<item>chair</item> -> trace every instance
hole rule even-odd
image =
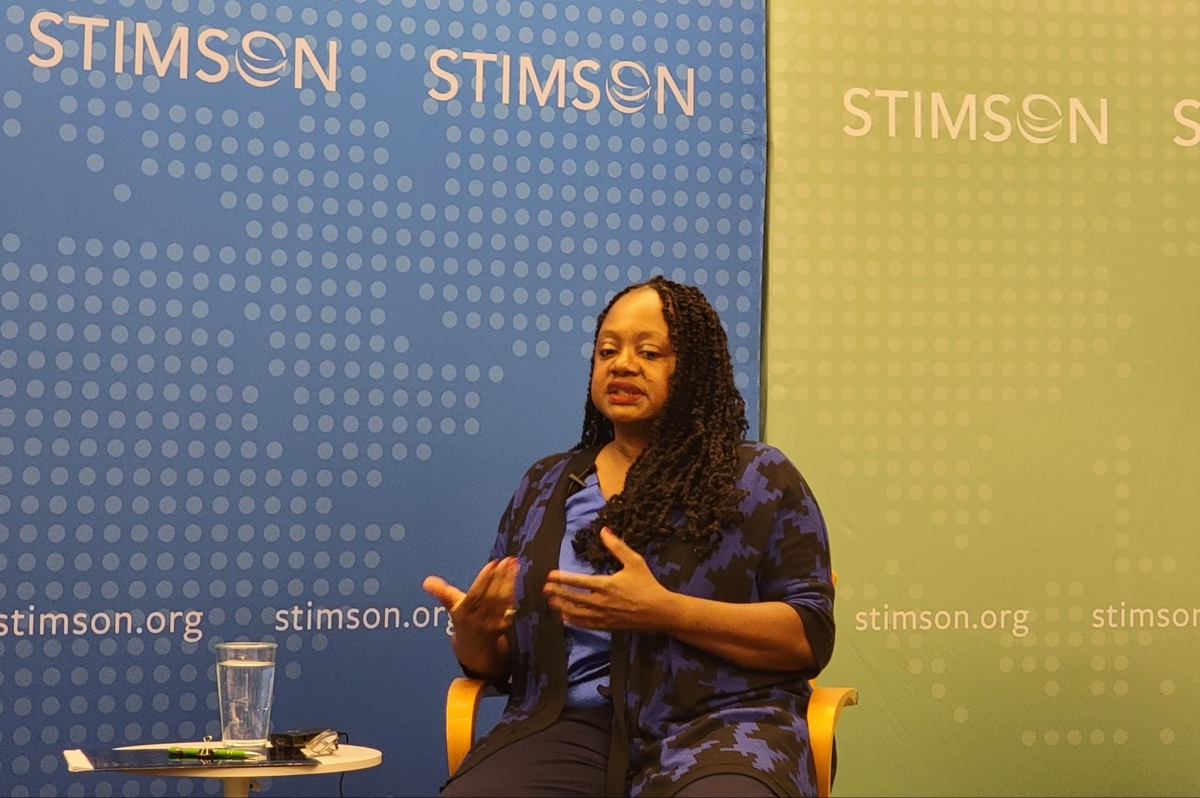
[[[835,728],[843,708],[858,704],[857,688],[819,686],[814,678],[810,683],[813,689],[807,713],[810,738],[817,774],[817,793],[820,798],[829,798],[831,785]],[[474,741],[476,716],[480,702],[487,697],[501,694],[487,682],[460,676],[450,684],[446,706],[446,736],[449,773],[454,775]],[[832,580],[836,587],[837,578],[835,573]]]
[[[856,688],[848,687],[828,687],[818,686],[815,679],[810,682],[813,688],[807,713],[811,747],[813,752],[817,777],[817,790],[818,798],[829,798],[831,787],[834,746],[834,732],[842,710],[845,706],[852,706],[858,704],[858,693]]]
[[[446,739],[449,775],[453,776],[475,740],[475,724],[479,705],[484,698],[500,695],[499,691],[489,683],[482,680],[465,677],[458,677],[453,680],[448,691],[446,705]]]

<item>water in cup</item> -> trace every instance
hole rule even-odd
[[[253,642],[216,643],[217,664],[216,671],[223,745],[229,747],[262,747],[268,743],[275,671],[275,658],[276,644]]]

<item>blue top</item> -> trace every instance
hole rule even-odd
[[[607,631],[585,629],[565,624],[568,686],[565,705],[571,707],[601,707],[612,703],[608,697],[611,636]],[[593,472],[585,479],[585,486],[568,497],[565,506],[566,527],[560,550],[558,569],[563,571],[588,575],[598,573],[594,566],[580,559],[575,551],[573,543],[578,533],[592,523],[606,502],[600,489],[597,475]]]

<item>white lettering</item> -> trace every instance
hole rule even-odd
[[[210,83],[220,82],[228,75],[230,68],[228,59],[222,56],[211,48],[208,43],[210,39],[228,40],[228,35],[223,29],[211,28],[201,32],[197,38],[197,47],[202,55],[218,65],[218,71],[213,74],[199,69],[195,74],[202,81]]]
[[[854,98],[867,98],[871,96],[871,92],[864,88],[857,87],[846,90],[843,97],[843,105],[846,111],[862,121],[861,127],[853,127],[848,124],[843,127],[843,131],[848,135],[858,137],[867,135],[872,127],[872,118],[869,112],[854,105]]]
[[[47,11],[42,11],[33,15],[30,21],[30,33],[37,41],[51,49],[51,55],[45,59],[31,53],[27,60],[36,67],[50,68],[58,64],[62,59],[64,51],[62,43],[57,39],[41,31],[41,24],[46,21],[56,24],[62,24],[63,16]]]
[[[565,59],[560,58],[554,59],[544,84],[539,84],[535,67],[531,56],[524,55],[519,58],[519,105],[527,105],[528,91],[531,86],[535,97],[540,106],[544,108],[557,79],[557,107],[565,107]]]
[[[912,136],[917,139],[923,138],[924,108],[927,104],[931,138],[937,139],[947,134],[950,139],[977,141],[980,135],[980,113],[984,119],[982,139],[998,143],[1010,140],[1015,129],[1026,141],[1036,144],[1046,144],[1058,139],[1065,129],[1072,144],[1089,134],[1099,144],[1109,144],[1108,99],[1085,100],[1079,97],[1053,97],[1039,92],[1016,98],[1001,94],[962,93],[961,100],[953,100],[951,94],[938,91],[928,92],[928,103],[923,92],[889,88],[871,88],[858,86],[843,90],[843,108],[850,117],[841,130],[847,136],[862,137],[874,132],[885,120],[888,138],[906,136],[906,114],[912,113]],[[1200,128],[1193,126],[1195,119],[1184,116],[1184,110],[1200,109],[1199,101],[1185,101],[1176,106],[1176,119],[1196,136],[1180,140],[1200,142]],[[872,103],[872,99],[885,101]]]
[[[1079,120],[1081,117],[1099,144],[1108,144],[1108,108],[1107,99],[1100,98],[1100,123],[1098,127],[1088,113],[1079,98],[1071,97],[1068,104],[1069,112],[1069,137],[1070,143],[1077,143],[1078,139],[1077,133]]]
[[[594,59],[582,59],[575,64],[572,74],[575,84],[592,96],[587,102],[581,102],[579,97],[572,99],[572,106],[581,111],[588,111],[597,107],[600,101],[601,95],[597,84],[585,79],[582,74],[585,69],[595,72],[600,70],[600,62]]]
[[[331,92],[336,90],[337,54],[337,41],[331,38],[327,43],[328,59],[327,67],[323,70],[310,43],[305,38],[297,37],[295,43],[294,87],[298,89],[303,86],[303,67],[305,59],[309,61],[316,75],[326,90]]]
[[[665,113],[666,92],[664,87],[669,87],[685,116],[694,116],[694,68],[687,68],[687,96],[685,100],[669,70],[666,66],[660,64],[657,68],[657,111],[660,115]]]
[[[94,50],[94,30],[107,28],[110,24],[108,19],[96,17],[86,17],[75,15],[67,16],[67,22],[74,24],[81,24],[84,28],[83,61],[83,69],[88,71],[92,69]]]
[[[1173,140],[1177,145],[1188,147],[1200,144],[1200,121],[1185,116],[1185,111],[1195,111],[1200,110],[1200,101],[1193,99],[1185,99],[1177,103],[1173,110],[1175,120],[1181,125],[1191,130],[1193,134],[1187,138],[1180,135],[1175,136]]]
[[[650,76],[642,65],[632,61],[623,60],[613,63],[610,69],[610,81],[606,88],[606,96],[615,109],[626,114],[638,113],[645,105],[645,100],[651,92]],[[626,82],[622,79],[621,73],[626,70],[632,70],[642,78],[645,89]],[[614,89],[614,84],[620,88]]]
[[[192,29],[185,25],[176,25],[166,35],[168,39],[164,49],[155,37],[156,22],[69,14],[65,23],[79,28],[79,56],[83,71],[97,70],[97,50],[102,36],[111,36],[113,72],[124,74],[130,53],[126,33],[133,32],[132,50],[134,73],[140,75],[147,73],[147,60],[158,77],[165,77],[174,65],[180,80],[190,77],[189,61],[193,45],[207,63],[193,74],[205,83],[219,83],[230,75],[232,58],[238,74],[249,85],[262,88],[278,83],[290,64],[295,70],[294,87],[302,88],[306,77],[316,77],[327,91],[336,91],[338,44],[336,39],[327,40],[325,59],[318,58],[318,45],[310,38],[296,37],[291,45],[285,45],[282,38],[266,31],[254,30],[241,34],[239,48],[227,55],[216,48],[215,44],[228,42],[231,34],[220,28]],[[37,48],[26,59],[36,67],[49,68],[62,64],[66,51],[63,40],[50,33],[49,26],[63,24],[64,16],[48,11],[41,11],[31,17],[28,28]],[[260,51],[264,43],[275,51],[265,56]]]
[[[1011,104],[1011,99],[1004,95],[993,94],[988,96],[984,101],[983,107],[985,116],[990,120],[999,123],[1002,132],[996,133],[985,131],[983,136],[986,140],[997,143],[1005,141],[1012,135],[1012,124],[1008,119],[995,111],[994,106],[1001,103],[1005,105]]]
[[[1061,106],[1052,98],[1043,94],[1031,94],[1024,98],[1021,105],[1021,115],[1018,119],[1018,129],[1026,140],[1036,144],[1045,144],[1054,140],[1062,126],[1062,115]],[[1036,105],[1048,105],[1051,110],[1047,116],[1037,111]]]
[[[90,630],[95,634],[107,634],[111,628],[111,618],[105,613],[97,613],[91,617]]]
[[[242,37],[240,52],[235,55],[235,66],[240,76],[249,84],[256,87],[269,87],[280,80],[282,71],[287,67],[285,47],[280,39],[263,31],[251,31]],[[261,55],[255,51],[254,44],[261,41],[273,44],[277,52],[274,59]],[[297,48],[297,60],[299,61],[301,43],[308,45],[307,41],[301,38],[296,40]],[[295,72],[298,78],[301,74],[299,63]]]
[[[466,60],[471,60],[476,62],[475,80],[475,102],[483,102],[483,97],[485,85],[484,68],[484,63],[493,63],[497,61],[498,56],[492,53],[476,52],[463,52],[462,57]]]
[[[438,101],[446,101],[454,98],[457,94],[460,87],[460,80],[456,75],[442,68],[439,62],[446,57],[452,60],[457,58],[456,52],[449,49],[437,49],[430,56],[430,70],[439,78],[447,83],[449,88],[443,91],[438,91],[432,87],[428,92],[429,96]]]
[[[945,123],[951,139],[957,139],[965,120],[968,126],[968,137],[971,141],[976,139],[976,95],[972,93],[965,96],[957,116],[952,123],[950,113],[942,94],[934,91],[931,96],[931,134],[934,139],[939,138],[939,119]]]
[[[125,37],[126,31],[125,20],[119,19],[115,22],[114,35],[114,71],[119,74],[124,73],[125,45]]]
[[[179,56],[179,77],[186,80],[188,61],[188,37],[189,29],[185,26],[180,26],[175,29],[169,42],[165,53],[160,57],[149,23],[137,22],[135,26],[135,74],[140,75],[144,73],[144,57],[147,49],[158,77],[164,77],[177,51]]]
[[[668,105],[674,103],[686,117],[695,115],[697,89],[695,68],[683,66],[654,65],[653,72],[638,62],[623,60],[609,63],[603,92],[595,76],[606,69],[596,58],[580,58],[568,68],[568,58],[546,58],[539,61],[530,55],[517,55],[514,70],[510,54],[440,48],[429,55],[429,70],[434,79],[426,94],[440,103],[455,99],[466,81],[474,83],[473,102],[480,103],[494,101],[498,90],[500,103],[565,108],[573,85],[576,90],[570,100],[570,106],[579,111],[593,111],[605,100],[620,113],[631,114],[645,110],[652,98],[657,114],[666,114]],[[451,65],[470,62],[469,72],[455,70]],[[489,69],[488,64],[499,65],[499,80]]]
[[[896,137],[896,118],[897,114],[896,105],[898,99],[906,99],[909,95],[908,91],[892,90],[876,90],[875,96],[880,97],[885,97],[888,101],[888,134],[890,138]],[[916,133],[917,137],[920,137],[919,128]]]

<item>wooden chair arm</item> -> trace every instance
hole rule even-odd
[[[856,688],[815,686],[809,701],[807,717],[811,745],[817,773],[817,793],[820,798],[827,798],[830,794],[834,733],[837,722],[843,708],[858,704],[858,692]]]
[[[478,707],[483,698],[501,694],[489,683],[481,680],[464,677],[458,677],[453,680],[448,690],[446,705],[446,736],[448,764],[450,776],[455,773],[474,742],[475,723]]]

